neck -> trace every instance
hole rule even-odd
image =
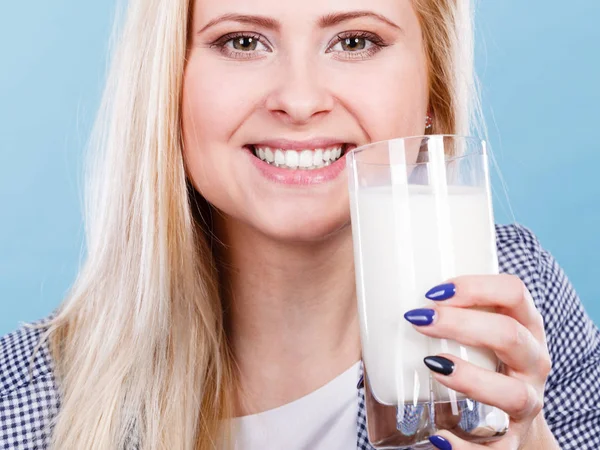
[[[216,224],[215,231],[223,245],[219,252],[220,265],[229,336],[238,372],[239,392],[236,416],[251,414],[277,407],[304,396],[327,383],[360,359],[359,327],[356,308],[353,254],[350,226],[346,227],[324,240],[308,244],[275,241],[240,223],[227,218]]]

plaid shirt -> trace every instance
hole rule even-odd
[[[514,226],[497,226],[497,246],[501,272],[519,276],[528,287],[540,312],[544,318],[547,337],[553,368],[546,385],[544,415],[562,450],[600,450],[600,333],[585,312],[579,299],[563,272],[549,253],[543,250],[533,234],[526,227]],[[60,401],[51,358],[47,345],[42,345],[31,367],[30,358],[41,337],[41,331],[24,327],[0,339],[0,449],[47,449],[52,420],[59,411]],[[367,439],[363,389],[358,391],[359,412],[357,419],[357,450],[373,450]]]

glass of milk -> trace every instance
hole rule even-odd
[[[431,135],[384,141],[357,148],[347,155],[358,306],[365,377],[364,382],[368,434],[371,444],[377,449],[392,448],[433,449],[427,438],[441,429],[450,430],[465,440],[480,443],[498,439],[508,431],[508,416],[498,409],[475,401],[436,382],[422,359],[446,352],[490,370],[500,370],[499,362],[493,352],[461,345],[454,341],[421,336],[402,316],[409,310],[433,306],[424,293],[456,275],[498,274],[495,234],[485,142],[473,137]]]

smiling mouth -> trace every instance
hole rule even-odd
[[[260,159],[266,163],[276,167],[294,170],[314,170],[323,168],[331,165],[343,157],[348,151],[357,146],[350,144],[338,144],[327,147],[311,149],[296,150],[292,150],[280,148],[274,148],[262,145],[259,146],[251,145],[246,146],[254,156]]]

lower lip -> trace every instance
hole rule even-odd
[[[306,186],[322,184],[329,182],[337,178],[345,169],[345,153],[337,160],[328,166],[322,168],[309,170],[280,168],[266,162],[255,156],[251,149],[245,148],[253,163],[263,176],[270,181],[286,185],[301,185]]]

